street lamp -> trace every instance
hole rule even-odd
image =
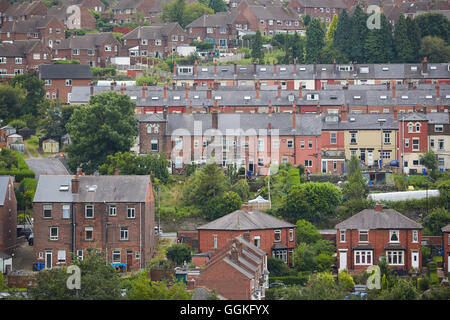
[[[382,164],[383,150],[383,134],[382,127],[384,122],[385,124],[386,120],[387,119],[379,119],[377,120],[380,125],[380,154],[379,165],[380,169],[382,168]]]

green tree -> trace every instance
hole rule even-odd
[[[281,215],[286,219],[294,222],[300,219],[304,219],[313,223],[317,223],[331,215],[335,209],[342,201],[342,194],[339,189],[329,182],[323,183],[310,182],[305,184],[294,186],[284,198],[283,203],[279,210]]]
[[[230,213],[241,208],[242,202],[241,198],[240,197],[236,192],[232,191],[227,191],[221,199],[220,203],[216,210],[216,213],[211,218],[216,219],[220,217]]]
[[[396,61],[400,63],[407,63],[414,62],[414,54],[412,45],[409,37],[408,36],[408,27],[406,19],[403,15],[400,15],[395,26],[394,39],[394,43],[396,54]]]
[[[20,117],[21,114],[23,114],[22,107],[24,103],[26,95],[25,90],[19,87],[13,87],[6,85],[0,85],[0,117],[4,122],[5,124],[14,119]]]
[[[288,268],[285,262],[281,259],[272,257],[268,257],[267,260],[267,264],[268,270],[271,276],[285,276],[288,272]]]
[[[438,162],[437,157],[433,150],[430,150],[421,154],[419,157],[420,164],[424,165],[428,170],[431,177],[435,179],[437,178],[436,176],[438,173]]]
[[[35,74],[31,73],[27,73],[25,74],[17,75],[12,79],[11,84],[12,86],[24,89],[26,93],[25,101],[23,103],[21,110],[21,115],[28,114],[37,115],[37,107],[41,102],[44,98],[45,94],[44,81],[39,79]]]
[[[326,64],[331,64],[335,62],[338,63],[348,63],[348,59],[338,48],[334,46],[332,42],[328,41],[327,41],[325,45],[322,49],[320,53],[320,62]]]
[[[166,250],[166,256],[169,260],[173,262],[178,266],[182,265],[184,262],[188,263],[192,260],[191,253],[191,247],[185,244],[177,243],[172,245]]]
[[[403,279],[398,279],[393,287],[389,290],[383,290],[380,298],[386,300],[419,300],[420,296],[415,287],[411,282]]]
[[[427,13],[421,14],[415,17],[415,21],[418,27],[421,31],[421,37],[432,36],[436,36],[441,38],[445,40],[450,45],[450,22],[443,14],[437,13],[433,13],[429,12]]]
[[[369,192],[368,186],[364,178],[363,178],[358,159],[356,156],[352,156],[350,160],[349,167],[349,172],[353,172],[348,176],[348,181],[344,185],[343,190],[343,194],[346,199],[351,200],[359,200],[361,201],[366,199]]]
[[[79,167],[88,174],[93,173],[102,164],[106,162],[107,156],[120,152],[128,152],[132,146],[137,135],[137,122],[134,116],[135,105],[128,95],[122,95],[116,92],[106,92],[92,96],[88,105],[79,108],[75,110],[66,127],[73,143],[67,147],[68,157],[68,165],[73,172]]]
[[[296,240],[297,244],[304,242],[305,243],[309,244],[314,243],[319,240],[321,239],[321,235],[315,226],[308,221],[303,219],[296,221]]]
[[[184,0],[174,0],[167,3],[162,3],[161,8],[162,15],[161,17],[163,21],[174,22],[178,22],[183,28],[185,27],[184,22],[184,13],[186,6],[186,1]]]
[[[325,44],[325,32],[320,19],[314,18],[309,25],[306,30],[306,53],[305,57],[306,63],[320,63],[320,55],[321,51]]]
[[[188,3],[185,7],[185,9],[183,13],[183,24],[180,24],[183,28],[195,20],[203,16],[205,13],[210,14],[214,14],[214,10],[204,5],[197,1],[193,1],[195,2]]]
[[[208,7],[214,10],[214,13],[220,12],[224,12],[229,10],[228,9],[227,6],[223,0],[209,0],[209,2]]]
[[[66,126],[70,119],[73,113],[77,106],[71,105],[64,105],[57,101],[52,101],[46,99],[40,103],[38,107],[38,111],[40,120],[38,126],[38,128],[42,134],[43,139],[51,138],[59,142],[60,142],[63,135],[67,134]]]
[[[328,27],[328,30],[326,34],[326,39],[330,41],[331,41],[334,39],[337,28],[338,22],[338,15],[336,14],[334,14],[330,24]]]
[[[232,191],[233,191],[238,194],[242,201],[243,202],[245,202],[249,200],[250,194],[250,189],[246,179],[239,179],[232,187]]]
[[[450,45],[446,44],[446,43],[442,38],[435,36],[425,36],[421,41],[421,45],[419,53],[422,58],[427,56],[428,61],[434,63],[445,63],[450,61]]]
[[[352,44],[351,39],[349,35],[351,35],[351,31],[352,25],[351,20],[347,13],[346,9],[344,9],[338,18],[338,22],[336,28],[336,32],[334,33],[333,44],[345,57],[350,57]]]
[[[129,283],[129,288],[127,289],[127,293],[126,298],[129,300],[191,300],[192,296],[192,293],[186,290],[186,288],[184,284],[180,282],[175,282],[169,287],[165,281],[158,282],[149,280],[145,272],[139,272]]]
[[[121,299],[120,277],[113,267],[106,263],[103,255],[92,250],[85,255],[84,260],[73,260],[72,265],[79,266],[81,273],[81,288],[71,290],[67,288],[67,280],[70,275],[67,272],[66,268],[56,268],[42,271],[37,274],[37,285],[29,288],[28,293],[30,298],[34,300],[67,300],[71,299],[90,300],[116,300]]]
[[[419,50],[420,52],[422,34],[420,28],[417,23],[415,19],[411,19],[409,16],[406,18],[407,32],[408,38],[412,47],[413,54],[413,58],[415,62],[419,62],[420,61]]]
[[[103,175],[114,175],[117,169],[119,174],[126,175],[151,175],[164,183],[167,183],[169,179],[168,167],[170,166],[170,162],[167,159],[165,153],[148,154],[141,156],[135,155],[128,152],[119,152],[113,155],[108,155],[106,161],[99,168],[99,173]]]
[[[307,287],[302,290],[300,299],[305,300],[339,300],[344,299],[345,293],[335,282],[332,274],[327,272],[322,272],[324,273],[319,273],[315,276],[311,277]]]
[[[449,224],[450,224],[450,214],[446,209],[442,208],[435,208],[431,210],[431,212],[424,218],[424,222],[423,224],[425,228],[426,233],[430,233],[431,235],[438,236],[442,234],[441,228]]]
[[[262,38],[261,31],[257,30],[254,38],[251,44],[251,54],[252,60],[257,62],[261,64],[264,60],[264,52],[262,44]]]
[[[349,56],[352,61],[356,61],[362,63],[365,58],[364,47],[368,33],[367,22],[368,16],[362,9],[359,5],[357,5],[351,18],[351,37],[350,35],[351,43],[351,48]]]
[[[338,277],[338,281],[341,288],[346,291],[353,291],[355,283],[353,277],[350,275],[344,270],[343,270],[339,272]]]

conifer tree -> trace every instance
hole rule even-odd
[[[413,48],[410,40],[408,36],[408,31],[406,19],[401,14],[397,21],[395,29],[394,38],[394,45],[396,53],[396,61],[400,63],[406,63],[414,61],[414,57]]]
[[[306,30],[306,63],[320,63],[320,55],[321,51],[325,44],[324,38],[325,36],[325,32],[321,24],[320,19],[314,17]]]
[[[333,40],[333,45],[342,52],[345,56],[350,57],[351,43],[350,35],[351,33],[351,21],[345,8],[339,16],[335,34]]]
[[[365,57],[364,53],[364,49],[365,41],[368,35],[367,20],[368,16],[362,9],[358,4],[354,11],[353,15],[351,19],[351,46],[350,57],[352,61],[363,62]]]

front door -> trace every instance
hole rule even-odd
[[[45,256],[45,266],[47,269],[51,269],[52,267],[52,252],[50,251],[46,251]]]
[[[346,269],[347,269],[347,251],[344,251],[340,250],[339,253],[339,271]]]
[[[417,251],[412,251],[412,255],[411,259],[412,263],[412,268],[419,269],[419,252]]]
[[[327,173],[327,161],[322,161],[322,173]]]
[[[130,268],[132,265],[132,251],[127,251],[127,268]]]

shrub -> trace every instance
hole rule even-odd
[[[353,277],[350,275],[344,270],[340,272],[338,276],[338,280],[341,287],[342,288],[347,291],[352,291],[355,285]]]
[[[298,285],[305,286],[308,282],[308,280],[309,276],[307,275],[301,274],[297,276],[287,276],[273,277],[269,276],[269,282],[272,283],[277,282],[281,282],[288,286],[291,285]]]
[[[417,281],[417,286],[419,290],[423,292],[424,291],[428,290],[430,286],[430,279],[427,277],[423,277],[425,278],[418,278]]]

